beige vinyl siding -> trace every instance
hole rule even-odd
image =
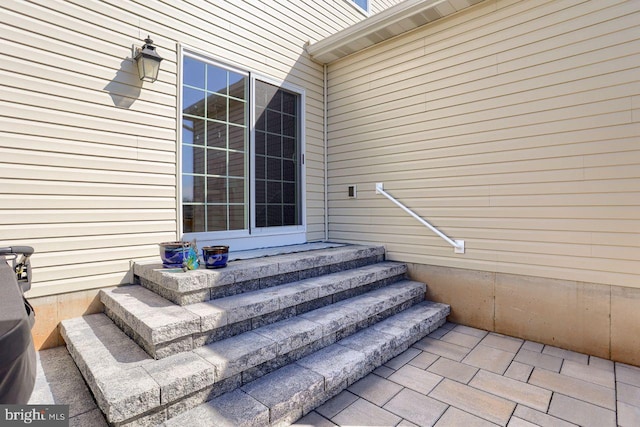
[[[402,2],[404,0],[370,0],[370,9],[372,14],[378,13],[395,5]]]
[[[500,1],[488,0],[465,11],[329,65],[329,238],[335,240],[384,243],[391,258],[417,263],[635,287],[640,287],[640,2],[607,0]],[[384,182],[385,190],[453,238],[466,240],[466,254],[455,255],[453,248],[380,195],[375,195],[375,182]],[[358,199],[347,199],[347,185],[358,185]]]
[[[152,2],[109,0],[38,0],[3,2],[0,8],[3,18],[0,28],[3,47],[0,60],[0,245],[31,245],[36,249],[32,297],[129,283],[130,260],[156,259],[158,242],[177,239],[177,175],[176,164],[177,130],[178,44],[195,48],[221,61],[306,88],[306,167],[308,240],[324,239],[323,79],[322,66],[310,60],[304,51],[304,43],[317,41],[364,18],[346,3],[309,1],[183,2]],[[163,59],[158,82],[139,84],[131,57],[131,44],[139,46],[149,33]],[[390,6],[394,1],[372,2],[375,11]]]

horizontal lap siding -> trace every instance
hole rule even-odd
[[[179,43],[201,50],[220,60],[306,88],[308,233],[309,241],[324,238],[322,131],[322,66],[311,61],[304,52],[304,43],[317,41],[364,18],[347,2],[213,2],[169,2],[57,0],[36,0],[28,2],[4,2],[0,7],[3,17],[0,27],[3,48],[0,61],[0,245],[30,245],[35,247],[33,296],[81,290],[129,282],[130,260],[157,259],[157,242],[176,239],[177,47]],[[148,33],[164,59],[158,81],[139,85],[131,56],[131,44],[139,45]],[[376,10],[386,8],[397,1],[373,2]]]
[[[540,2],[489,0],[466,11],[330,65],[329,172],[330,239],[385,243],[391,258],[418,263],[636,287],[640,287],[640,7],[638,2],[561,0]],[[376,182],[384,182],[384,189],[453,238],[466,240],[465,255],[454,255],[451,247],[374,191]],[[358,185],[358,199],[347,199],[347,185]]]

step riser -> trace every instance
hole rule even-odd
[[[400,273],[353,288],[346,289],[333,294],[327,295],[292,306],[272,311],[267,308],[260,306],[255,307],[256,312],[253,317],[210,330],[190,333],[177,339],[166,342],[156,343],[152,342],[142,333],[137,329],[141,325],[133,320],[124,318],[126,311],[113,305],[113,301],[107,298],[101,298],[105,306],[105,313],[130,337],[156,359],[161,359],[177,353],[190,350],[249,331],[270,324],[283,320],[357,296],[368,292],[386,287],[404,278],[405,269],[395,268]]]
[[[357,258],[341,261],[330,258],[326,259],[310,257],[302,262],[289,262],[263,269],[264,271],[253,271],[245,274],[241,270],[234,273],[231,268],[216,270],[200,270],[196,272],[189,272],[187,276],[181,276],[181,273],[163,276],[162,271],[149,271],[148,266],[140,265],[134,266],[134,282],[179,305],[186,305],[271,287],[306,279],[347,270],[358,268],[384,261],[384,254],[382,248],[369,248],[357,251],[353,257]],[[285,270],[280,274],[278,270]],[[293,269],[300,266],[302,269]],[[317,266],[313,264],[322,264]]]

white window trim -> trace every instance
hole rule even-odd
[[[211,244],[228,244],[232,250],[241,250],[289,244],[305,243],[307,228],[306,201],[306,161],[305,157],[306,143],[306,92],[304,88],[225,60],[218,60],[216,56],[207,52],[178,43],[177,48],[178,55],[177,128],[177,148],[176,193],[177,231],[178,239],[188,241],[196,239],[200,247]],[[184,233],[182,217],[182,93],[182,65],[185,54],[205,62],[248,76],[250,86],[249,107],[249,145],[250,167],[248,180],[252,180],[255,175],[255,164],[253,160],[255,153],[255,130],[253,126],[254,120],[255,98],[255,83],[256,79],[287,89],[300,95],[300,149],[301,153],[300,178],[301,198],[300,196],[301,225],[294,226],[255,228],[255,214],[249,213],[249,229],[211,232]],[[251,213],[255,210],[255,186],[248,181],[249,191],[249,207]]]
[[[366,9],[364,9],[357,4],[352,0],[346,0],[351,6],[361,13],[363,13],[366,17],[370,16],[371,2],[371,0],[366,0]]]

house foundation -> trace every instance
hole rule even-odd
[[[482,271],[409,263],[408,268],[409,278],[427,283],[427,299],[439,302],[446,302],[451,305],[450,321],[583,353],[634,365],[640,365],[640,339],[636,325],[640,324],[640,313],[637,309],[640,299],[640,289],[602,284]]]

